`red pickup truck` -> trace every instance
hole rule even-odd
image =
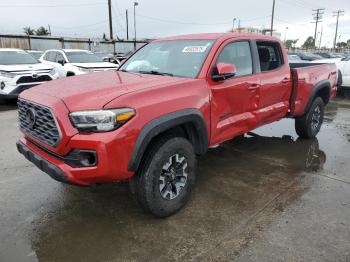
[[[260,35],[223,33],[225,34],[203,34],[172,37],[156,40],[146,45],[125,61],[118,71],[94,73],[57,80],[46,83],[21,93],[18,101],[20,129],[25,135],[17,143],[18,151],[42,170],[58,181],[79,185],[88,185],[113,182],[123,180],[130,180],[131,188],[142,207],[157,216],[164,217],[177,212],[188,200],[195,181],[196,157],[202,155],[210,148],[258,127],[286,117],[295,119],[296,132],[302,139],[316,136],[322,125],[325,106],[336,93],[337,70],[335,65],[294,64],[290,67],[284,45],[276,38]]]

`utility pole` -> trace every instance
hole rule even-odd
[[[336,16],[337,17],[336,26],[335,36],[334,39],[333,48],[336,48],[337,39],[338,29],[339,16],[343,16],[344,15],[344,11],[343,10],[339,10],[335,12],[333,12],[333,16]]]
[[[51,31],[50,24],[48,24],[48,29],[50,37],[51,35]]]
[[[241,26],[240,19],[238,19],[238,31],[240,34],[241,30],[240,31]]]
[[[324,14],[324,10],[326,9],[323,8],[317,8],[319,9],[314,9],[313,12],[314,12],[313,14],[315,22],[311,22],[314,23],[315,23],[314,41],[313,43],[314,47],[316,47],[316,43],[317,31],[318,23],[321,22],[322,16]]]
[[[126,28],[127,40],[129,40],[129,28],[128,15],[128,11],[126,8]]]
[[[110,40],[113,40],[113,30],[112,21],[112,17],[111,0],[108,0],[108,4],[109,20],[109,26],[110,36]]]
[[[134,2],[134,6],[133,4],[134,10],[134,49],[136,52],[136,6],[138,6],[138,2]]]
[[[272,12],[271,19],[271,23],[270,34],[272,37],[273,31],[273,27],[274,19],[275,5],[275,0],[273,0]]]

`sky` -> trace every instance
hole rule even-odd
[[[233,18],[239,19],[242,27],[270,28],[272,0],[262,0],[258,1],[246,0],[242,1],[232,0],[137,0],[139,4],[136,9],[137,38],[154,38],[181,34],[213,32],[223,32],[232,30]],[[109,36],[107,0],[0,0],[0,7],[1,12],[0,21],[0,34],[15,34],[22,33],[25,26],[37,27],[50,25],[52,36],[102,37],[103,33]],[[318,8],[325,8],[322,21],[319,25],[317,45],[322,31],[322,46],[331,46],[334,40],[336,17],[333,17],[333,11],[344,10],[344,15],[339,18],[338,40],[343,41],[350,39],[350,0],[276,0],[274,29],[280,32],[282,40],[287,39],[299,39],[297,45],[301,45],[307,37],[314,35],[315,25],[313,21],[312,10]],[[133,17],[133,0],[112,0],[112,6],[114,36],[126,40],[126,27],[125,10],[129,9],[129,37],[132,38],[134,34]]]

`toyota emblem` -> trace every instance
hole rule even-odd
[[[33,73],[32,76],[34,79],[38,78],[38,74],[37,73]]]
[[[30,108],[26,111],[26,120],[29,125],[30,128],[33,129],[35,125],[36,121],[36,113],[34,109]]]

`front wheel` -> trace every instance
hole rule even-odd
[[[157,140],[146,153],[146,156],[141,165],[140,169],[131,181],[131,186],[140,205],[147,211],[158,217],[164,217],[169,216],[177,212],[186,204],[189,199],[190,195],[195,179],[196,157],[192,144],[187,139],[180,137],[164,137]]]
[[[295,130],[299,137],[304,138],[312,138],[316,136],[320,130],[321,126],[323,122],[324,114],[324,103],[322,99],[323,98],[317,97],[313,102],[310,108],[306,114],[302,117],[296,119],[295,122]]]

